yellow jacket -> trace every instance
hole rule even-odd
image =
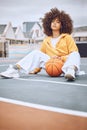
[[[58,42],[57,44],[56,42],[56,47],[54,48],[51,43],[51,38],[53,38],[49,36],[44,39],[40,50],[44,53],[45,53],[51,57],[52,56],[57,56],[61,57],[61,59],[65,62],[68,56],[71,52],[78,51],[78,49],[74,40],[71,35],[67,34],[61,34],[61,37],[59,41]]]
[[[53,56],[57,56],[62,57],[60,58],[64,61],[62,62],[65,62],[69,54],[75,51],[78,51],[78,49],[74,40],[71,35],[67,34],[61,34],[61,37],[59,41],[58,42],[57,44],[56,42],[56,47],[54,48],[51,43],[51,38],[53,38],[49,36],[44,39],[40,50],[44,53],[50,56],[50,57]],[[34,69],[33,73],[35,74],[39,72],[40,72],[41,68],[37,68],[35,69]]]

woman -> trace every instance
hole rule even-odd
[[[69,80],[75,80],[75,76],[78,71],[79,73],[80,67],[80,57],[77,46],[76,45],[74,41],[74,40],[71,35],[73,27],[72,21],[69,15],[64,12],[65,11],[60,11],[56,8],[52,8],[49,12],[47,12],[42,20],[44,32],[46,35],[45,39],[43,41],[40,51],[37,51],[35,50],[30,53],[17,63],[13,66],[9,67],[6,71],[1,73],[0,75],[3,77],[12,78],[19,77],[19,73],[17,73],[21,70],[24,70],[24,72],[29,73],[35,74],[38,73],[43,67],[45,70],[45,63],[51,58],[57,58],[61,59],[64,63],[62,70],[66,79]]]

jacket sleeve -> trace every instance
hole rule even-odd
[[[66,42],[68,50],[68,52],[69,54],[75,51],[78,51],[78,48],[74,40],[71,35],[68,35],[66,38]]]
[[[61,59],[64,63],[68,57],[68,55],[64,56],[61,56]]]
[[[61,56],[61,59],[65,62],[68,57],[70,53],[77,51],[78,51],[78,48],[74,40],[71,35],[67,35],[66,37],[66,41],[68,52],[68,54],[64,56]]]

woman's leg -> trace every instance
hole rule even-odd
[[[72,52],[67,59],[62,68],[62,70],[65,74],[66,79],[67,78],[70,78],[72,80],[74,77],[75,79],[75,74],[79,72],[80,70],[80,54],[77,52]],[[71,70],[71,71],[70,72],[70,70]]]
[[[30,53],[18,62],[13,66],[11,66],[5,71],[1,73],[0,74],[2,77],[9,78],[15,78],[19,77],[19,73],[18,72],[22,70],[22,72],[27,73],[31,72],[32,71],[37,68],[45,68],[45,64],[48,59],[50,59],[50,57],[42,52],[40,51],[33,51]]]
[[[23,58],[23,59],[16,63],[16,65],[18,65],[27,73],[31,72],[32,71],[36,68],[45,68],[45,62],[49,59],[51,58],[46,54],[43,53],[43,52],[36,50],[34,51],[33,51]]]

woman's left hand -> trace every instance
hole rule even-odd
[[[60,59],[61,61],[61,57],[57,56],[53,56],[50,58],[56,59]]]

